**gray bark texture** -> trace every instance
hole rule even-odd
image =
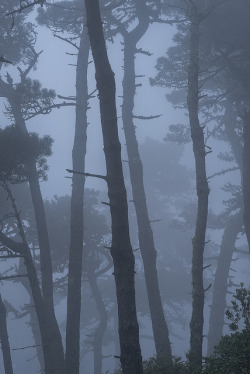
[[[60,361],[60,347],[61,339],[58,343],[58,338],[57,334],[59,330],[58,325],[54,325],[54,320],[52,320],[44,301],[39,284],[36,271],[32,257],[31,252],[26,240],[18,210],[15,201],[10,189],[5,185],[14,210],[20,235],[22,242],[18,243],[11,239],[6,237],[4,234],[0,233],[0,241],[15,253],[23,254],[24,262],[26,267],[31,290],[32,295],[37,315],[39,327],[41,335],[43,350],[45,369],[45,374],[60,374],[64,373],[64,356],[62,361]]]
[[[250,110],[245,110],[243,121],[243,156],[242,179],[243,201],[243,219],[245,230],[246,235],[248,243],[249,251],[250,253]]]
[[[78,374],[80,362],[80,323],[81,301],[81,288],[82,266],[84,224],[83,221],[83,206],[85,178],[81,175],[73,173],[72,182],[71,211],[70,234],[70,245],[69,262],[68,285],[67,310],[66,337],[66,344],[65,365],[67,374]],[[75,133],[72,155],[73,166],[73,170],[85,173],[85,163],[87,132],[87,118],[88,94],[87,75],[89,51],[89,40],[85,28],[81,36],[80,45],[77,62],[76,75],[76,110]]]
[[[12,363],[10,348],[8,335],[7,326],[7,322],[6,309],[0,293],[0,337],[3,359],[5,374],[13,374],[13,370]]]
[[[139,339],[139,329],[136,312],[134,278],[134,257],[130,241],[129,231],[127,198],[122,169],[121,152],[121,147],[118,136],[117,119],[115,96],[115,85],[114,74],[109,63],[103,32],[99,4],[99,0],[85,0],[86,11],[87,15],[87,24],[90,41],[96,72],[96,80],[99,93],[102,130],[103,134],[104,150],[106,160],[107,176],[108,194],[110,202],[110,207],[112,227],[112,236],[111,255],[113,259],[118,308],[119,324],[119,333],[121,353],[120,357],[122,368],[124,374],[142,374],[142,360]]]
[[[213,289],[213,294],[210,315],[209,322],[208,343],[207,354],[211,355],[215,346],[217,345],[222,337],[223,330],[226,305],[227,285],[228,277],[233,254],[235,249],[235,242],[239,233],[242,229],[242,211],[229,217],[222,239],[215,277]]]
[[[201,367],[202,363],[203,324],[204,320],[203,312],[204,308],[203,264],[203,258],[204,250],[208,208],[208,199],[209,191],[206,174],[205,156],[206,156],[204,140],[204,135],[202,127],[200,126],[198,113],[199,111],[198,103],[199,99],[199,27],[202,18],[196,6],[191,4],[190,48],[190,53],[188,71],[188,94],[187,101],[189,117],[195,162],[196,178],[196,188],[198,199],[198,206],[195,233],[192,242],[193,246],[192,265],[192,315],[190,325],[190,347],[189,360],[191,368],[196,368]]]
[[[211,308],[209,320],[208,343],[207,350],[207,354],[211,355],[215,346],[218,344],[222,336],[224,322],[226,303],[227,285],[230,267],[238,233],[242,230],[243,221],[242,214],[242,210],[238,213],[234,214],[229,217],[223,235],[216,269],[213,287],[213,292]],[[242,145],[239,137],[236,136],[235,131],[237,120],[236,112],[233,107],[233,103],[228,99],[226,103],[224,119],[225,123],[225,133],[229,142],[231,149],[242,175],[242,165],[243,161],[242,152]]]
[[[28,178],[35,215],[40,252],[40,262],[42,278],[42,295],[41,293],[34,266],[31,254],[27,244],[25,244],[25,263],[27,270],[31,274],[29,278],[32,291],[32,295],[34,300],[40,328],[42,328],[41,334],[43,344],[45,365],[45,370],[46,374],[62,374],[64,371],[64,355],[62,341],[54,310],[53,295],[52,262],[51,264],[50,246],[44,207],[35,160],[29,160],[26,164]],[[22,114],[20,102],[18,96],[13,88],[9,88],[9,92],[7,98],[11,107],[17,128],[23,135],[29,135]]]
[[[138,143],[136,137],[135,127],[133,121],[133,112],[136,87],[135,68],[135,56],[137,43],[147,31],[149,24],[149,19],[147,7],[144,0],[135,0],[136,5],[137,15],[139,22],[136,28],[128,33],[123,33],[124,39],[124,67],[123,90],[123,98],[122,113],[123,125],[126,141],[129,164],[130,177],[138,227],[139,244],[144,266],[144,272],[152,324],[155,345],[157,355],[163,355],[171,360],[171,348],[168,329],[164,314],[160,292],[158,279],[156,262],[157,254],[154,243],[153,233],[151,227],[147,208],[147,204],[143,178],[143,167],[139,152]]]
[[[88,279],[91,291],[95,301],[100,318],[100,323],[96,328],[94,334],[93,348],[94,358],[94,374],[102,374],[102,358],[103,360],[102,350],[103,340],[104,334],[107,328],[108,319],[108,315],[102,298],[100,290],[98,286],[95,271],[95,269],[89,265],[87,271]]]

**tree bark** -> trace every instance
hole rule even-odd
[[[242,219],[242,210],[240,212],[230,216],[227,222],[222,239],[215,275],[211,308],[209,320],[208,342],[207,355],[211,355],[215,346],[218,344],[222,336],[224,324],[224,317],[226,305],[227,282],[232,258],[238,233],[241,231],[243,222]],[[233,102],[229,99],[227,99],[224,118],[225,126],[225,133],[230,144],[232,152],[239,167],[242,177],[242,165],[243,161],[242,152],[242,145],[239,137],[236,136],[235,130],[237,118],[236,113],[233,106]]]
[[[94,358],[94,374],[102,374],[102,347],[104,334],[106,330],[107,326],[108,318],[107,312],[105,308],[104,302],[103,302],[100,290],[98,286],[95,271],[91,266],[88,266],[87,275],[88,273],[88,279],[91,291],[95,300],[97,308],[100,318],[100,322],[95,331],[94,336],[93,346]]]
[[[128,33],[124,34],[124,67],[123,90],[123,97],[122,114],[123,124],[126,141],[132,190],[138,226],[139,244],[143,260],[146,285],[152,324],[154,338],[157,355],[163,355],[171,360],[171,348],[168,329],[164,314],[160,292],[157,272],[156,261],[157,253],[155,249],[153,234],[148,214],[146,198],[143,179],[143,167],[139,152],[134,123],[133,122],[133,113],[135,92],[136,88],[135,79],[135,60],[136,46],[138,42],[148,29],[149,23],[149,18],[146,3],[142,0],[136,0],[136,6],[139,23],[137,27]]]
[[[196,188],[198,199],[198,207],[195,234],[192,241],[193,246],[192,265],[192,315],[190,325],[190,346],[189,361],[192,368],[197,368],[202,366],[202,356],[203,328],[204,318],[203,314],[204,306],[203,266],[203,258],[204,250],[208,208],[208,197],[209,191],[206,174],[205,156],[206,156],[203,130],[200,125],[198,116],[199,110],[198,104],[199,98],[199,28],[201,20],[201,16],[196,6],[191,4],[190,48],[188,72],[188,92],[187,103],[188,107],[192,141],[195,161],[196,177]]]
[[[222,239],[215,277],[213,289],[213,294],[210,314],[209,323],[208,342],[207,355],[212,355],[214,347],[218,344],[222,336],[224,324],[224,320],[226,305],[227,283],[230,266],[235,248],[235,244],[237,237],[242,228],[242,211],[229,217]]]
[[[84,227],[83,218],[83,206],[85,177],[79,174],[73,173],[72,182],[71,211],[70,234],[70,247],[69,262],[68,285],[67,312],[66,337],[66,349],[65,362],[67,374],[78,374],[80,362],[80,323],[81,301],[81,284],[82,268],[83,236]],[[77,60],[76,77],[76,110],[75,133],[72,155],[73,167],[75,171],[85,172],[85,163],[87,132],[87,118],[88,94],[87,75],[89,51],[89,40],[85,29],[81,35],[80,46]]]
[[[40,262],[42,278],[42,287],[41,302],[35,302],[37,314],[41,314],[39,310],[40,307],[44,309],[43,312],[47,315],[42,319],[46,319],[47,327],[43,325],[44,328],[50,336],[46,344],[52,348],[48,355],[49,357],[53,351],[53,357],[52,362],[45,362],[45,368],[47,365],[48,371],[45,373],[63,373],[64,367],[64,352],[60,332],[55,315],[53,297],[53,287],[52,268],[49,239],[44,207],[35,160],[29,160],[26,164],[28,178],[35,215],[40,252]],[[27,137],[28,133],[22,114],[20,102],[19,98],[14,89],[9,86],[6,95],[7,100],[8,98],[18,131],[19,131]],[[29,250],[29,261],[26,257],[26,267],[34,267],[32,257]],[[36,292],[40,291],[40,287],[38,283],[36,287]],[[47,349],[44,344],[43,345],[43,349]],[[44,352],[44,358],[46,361],[46,355]],[[54,365],[56,361],[58,365]],[[48,368],[52,365],[52,369]],[[41,307],[41,303],[44,305]],[[32,293],[34,298],[33,290]]]
[[[136,312],[134,280],[134,257],[130,241],[129,231],[127,198],[122,169],[121,154],[121,147],[118,136],[116,105],[115,100],[115,85],[114,74],[110,66],[107,54],[103,32],[98,0],[85,0],[87,16],[87,24],[92,52],[94,60],[96,72],[96,80],[99,93],[102,130],[103,134],[104,150],[106,161],[108,193],[110,205],[112,228],[112,238],[111,253],[114,264],[114,272],[118,307],[119,323],[119,333],[121,353],[120,358],[123,371],[124,374],[142,374],[142,360],[139,339],[139,329]]]
[[[3,356],[3,360],[4,364],[5,374],[13,374],[13,369],[11,355],[9,341],[7,328],[6,309],[2,299],[2,298],[0,293],[0,333],[1,347]]]
[[[245,110],[243,121],[243,156],[242,179],[243,201],[243,219],[249,250],[250,253],[250,110]]]
[[[36,271],[30,249],[27,243],[23,229],[22,223],[16,206],[15,201],[10,189],[6,185],[7,191],[13,207],[15,214],[19,231],[23,243],[17,243],[0,232],[0,241],[15,253],[20,253],[24,258],[24,262],[26,267],[34,303],[37,315],[42,342],[45,367],[45,374],[60,374],[64,373],[64,359],[60,361],[61,358],[60,353],[61,353],[60,348],[61,338],[58,343],[58,333],[59,329],[57,323],[55,327],[55,321],[51,319],[51,315],[49,314],[42,296]]]

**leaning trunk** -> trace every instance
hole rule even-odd
[[[235,249],[235,244],[238,234],[242,228],[242,212],[229,217],[222,239],[217,265],[214,283],[213,288],[213,294],[210,314],[209,323],[208,342],[207,355],[212,355],[214,347],[218,344],[222,336],[223,329],[224,325],[224,320],[226,304],[227,284],[229,272],[233,254]]]
[[[66,374],[78,374],[80,362],[80,322],[81,300],[82,253],[83,251],[83,210],[84,188],[85,180],[82,175],[73,173],[72,182],[71,211],[70,234],[70,247],[69,262],[68,285],[67,312],[66,339],[66,353],[65,357],[66,369]],[[74,144],[72,153],[73,169],[85,173],[85,162],[87,131],[87,117],[88,95],[87,76],[89,49],[88,35],[84,31],[81,37],[79,52],[77,61],[76,78],[76,112],[75,133]]]
[[[108,193],[110,204],[112,228],[112,238],[111,253],[114,264],[114,272],[118,307],[119,325],[119,332],[121,353],[120,358],[123,371],[124,374],[142,374],[142,360],[139,339],[139,329],[136,312],[134,278],[134,257],[130,241],[129,231],[127,198],[122,169],[121,154],[121,147],[118,136],[117,119],[115,96],[115,85],[114,74],[110,66],[107,54],[103,32],[98,0],[85,0],[87,16],[87,24],[96,71],[96,76],[97,86],[99,93],[101,119],[105,156],[106,160]]]
[[[40,252],[40,262],[42,278],[42,296],[44,308],[44,313],[46,313],[46,319],[48,324],[47,328],[51,337],[50,345],[54,355],[53,361],[57,363],[55,370],[62,373],[64,368],[64,355],[62,341],[57,321],[55,315],[53,299],[53,289],[52,266],[48,233],[44,207],[35,160],[29,160],[26,164],[28,178],[34,210],[39,244]],[[8,98],[17,128],[21,133],[27,136],[28,132],[22,114],[21,107],[18,96],[13,92]],[[35,305],[39,310],[40,303]],[[29,261],[33,261],[31,257]]]
[[[5,374],[13,374],[12,360],[11,357],[9,341],[7,327],[6,309],[2,299],[1,294],[0,295],[0,333],[1,347],[2,351]]]
[[[157,254],[155,248],[153,235],[148,214],[146,198],[143,179],[143,167],[139,152],[133,120],[133,114],[135,90],[135,57],[136,45],[138,41],[138,36],[132,32],[124,37],[124,68],[123,91],[123,99],[122,112],[123,124],[126,141],[129,164],[130,177],[138,227],[139,244],[144,266],[144,272],[148,297],[154,338],[157,355],[163,355],[171,360],[171,349],[168,329],[164,315],[159,286],[157,271],[156,260]],[[142,24],[142,31],[140,37],[144,34],[147,28]]]
[[[203,312],[204,308],[203,264],[203,258],[204,250],[208,208],[208,197],[209,191],[206,174],[204,134],[199,122],[198,111],[199,89],[199,33],[200,17],[197,8],[193,5],[191,9],[190,49],[190,53],[188,71],[188,94],[187,101],[188,107],[192,141],[195,160],[196,174],[196,188],[198,199],[198,207],[195,234],[192,242],[193,246],[192,267],[192,315],[190,325],[190,352],[189,359],[191,367],[196,368],[201,367],[202,363],[203,324],[204,320]]]

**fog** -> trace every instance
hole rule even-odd
[[[225,313],[241,283],[249,291],[249,246],[250,156],[247,152],[250,142],[247,132],[249,121],[250,50],[246,40],[249,26],[243,15],[250,12],[249,5],[244,1],[161,1],[157,5],[150,1],[133,0],[126,2],[104,0],[100,2],[108,57],[115,77],[117,118],[123,173],[127,196],[130,246],[135,259],[133,271],[135,284],[136,315],[139,328],[139,345],[144,361],[156,356],[169,358],[166,346],[170,341],[171,354],[184,362],[186,373],[205,365],[201,355],[211,355],[223,335],[232,333]],[[115,223],[112,211],[112,194],[109,183],[113,175],[106,167],[103,122],[100,113],[101,94],[96,91],[96,63],[90,49],[87,72],[88,99],[87,126],[82,118],[81,129],[87,128],[87,134],[74,143],[78,109],[84,107],[83,92],[76,92],[76,78],[80,80],[83,63],[77,67],[77,59],[88,52],[80,47],[80,39],[88,35],[86,19],[82,8],[84,1],[74,0],[37,2],[12,0],[0,3],[1,30],[0,41],[0,199],[1,203],[0,258],[0,295],[6,308],[8,336],[13,371],[7,368],[4,336],[0,325],[2,356],[0,360],[0,372],[7,374],[45,374],[113,373],[122,365],[123,374],[128,374],[122,338],[122,307],[119,300],[119,275],[126,259],[119,272],[115,266],[119,262],[114,254],[114,227],[124,228],[124,220]],[[149,23],[135,47],[135,95],[127,94],[124,74],[132,74],[128,90],[132,87],[133,73],[125,64],[124,54],[132,51],[132,30],[144,22]],[[201,254],[200,270],[205,307],[195,309],[196,285],[194,257],[198,250]],[[85,168],[74,169],[71,150],[84,140],[87,135]],[[193,14],[199,17],[198,44],[199,60],[192,59],[192,37]],[[195,357],[194,331],[194,318],[202,318],[200,352]],[[131,122],[137,137],[131,142],[126,127],[130,120],[125,105],[132,98]],[[197,99],[198,126],[204,139],[198,144],[192,114]],[[207,180],[209,191],[206,217],[199,216]],[[132,166],[141,159],[143,167],[143,183],[139,182],[141,171],[132,171]],[[83,162],[85,155],[81,144],[74,163]],[[76,282],[76,267],[82,253],[80,281]],[[39,207],[33,191],[40,187],[42,200]],[[165,331],[165,325],[170,335],[160,344],[160,330]],[[160,325],[157,336],[154,312],[157,308]],[[154,291],[160,295],[160,305],[152,303]],[[85,187],[83,209],[79,189]],[[156,369],[144,367],[144,373],[157,373]],[[242,317],[238,331],[247,330]],[[203,234],[197,228],[203,219],[205,223]],[[126,279],[122,294],[132,285]],[[132,144],[138,145],[139,157],[132,150]],[[159,285],[152,287],[154,271]],[[69,338],[76,344],[74,356]],[[42,88],[52,89],[56,93],[42,92]],[[75,306],[70,317],[70,299]],[[154,248],[158,254],[154,270]],[[143,374],[138,367],[132,374]],[[204,233],[204,240],[199,245],[198,240]],[[79,193],[74,197],[74,183]],[[79,336],[73,332],[77,323]],[[133,325],[128,316],[127,326]],[[204,170],[199,171],[204,159]],[[197,83],[194,73],[197,67]],[[34,87],[38,80],[42,85]],[[177,367],[173,373],[181,373]],[[118,331],[120,322],[120,342]]]

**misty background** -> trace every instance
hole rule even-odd
[[[179,123],[188,125],[187,108],[175,108],[165,95],[172,92],[172,88],[152,86],[149,80],[157,75],[156,65],[158,57],[165,56],[168,49],[175,45],[173,38],[177,31],[177,25],[153,23],[138,44],[139,48],[152,53],[151,57],[137,54],[135,62],[136,74],[145,76],[136,80],[143,85],[136,89],[134,114],[138,116],[162,115],[158,118],[147,120],[135,119],[136,133],[144,169],[144,179],[148,208],[158,256],[157,268],[164,310],[169,326],[173,354],[184,358],[189,346],[189,326],[191,315],[191,273],[192,239],[194,232],[196,200],[195,181],[195,169],[192,144],[179,144],[166,140],[170,125]],[[58,249],[64,247],[62,256],[64,260],[69,246],[70,199],[72,182],[66,168],[72,169],[72,154],[75,120],[75,106],[54,108],[49,114],[38,115],[26,122],[28,132],[37,132],[40,136],[49,135],[53,140],[52,155],[46,159],[49,167],[47,172],[48,180],[40,182],[44,201],[52,243],[59,238]],[[119,135],[122,147],[123,169],[129,204],[130,234],[135,256],[135,279],[142,354],[144,360],[155,354],[155,350],[144,282],[142,260],[138,249],[137,226],[130,181],[121,113],[123,68],[122,38],[117,34],[112,43],[107,40],[107,48],[111,66],[115,74]],[[46,26],[37,25],[37,6],[28,14],[27,20],[35,24],[37,36],[35,47],[37,52],[43,51],[40,55],[35,69],[31,70],[29,77],[40,81],[43,87],[54,89],[57,95],[75,96],[76,56],[72,55],[77,50],[55,36]],[[14,371],[20,374],[40,372],[37,354],[30,323],[29,309],[32,305],[28,293],[18,279],[1,281],[0,290],[2,297],[8,304],[8,332],[11,349],[21,348],[11,351]],[[110,242],[110,225],[109,208],[101,203],[107,200],[107,187],[103,180],[87,177],[86,182],[87,196],[85,204],[86,230],[94,231],[95,222],[100,229],[100,238],[95,238],[97,247]],[[114,279],[111,267],[100,279],[100,289],[109,317],[103,348],[103,373],[111,373],[118,366],[117,353],[117,324]],[[95,92],[95,97],[89,100],[87,139],[86,172],[106,175],[99,109],[99,101]],[[81,347],[82,351],[81,370],[87,373],[93,372],[93,356],[90,336],[97,325],[98,314],[85,274],[83,277]],[[232,196],[222,188],[228,183],[240,185],[240,171],[236,170],[209,179],[209,212],[215,215],[221,213],[225,207],[223,202]],[[249,257],[246,238],[244,232],[238,235],[236,246],[243,252],[234,254],[229,276],[235,276],[227,298],[229,304],[236,285],[242,282],[249,287]],[[213,283],[216,266],[216,257],[219,253],[223,232],[223,227],[212,227],[208,225],[206,239],[211,242],[206,245],[204,264],[212,264],[204,273],[205,288]],[[210,138],[207,143],[212,152],[206,156],[207,177],[226,169],[227,165],[217,154],[230,151],[229,143]],[[55,309],[62,336],[65,337],[66,299],[65,290],[63,286],[55,292]],[[0,261],[0,273],[9,275],[19,268],[19,260]],[[213,285],[205,295],[204,326],[204,336],[208,331],[208,325]],[[88,75],[88,91],[93,92],[96,87],[94,64],[90,53]],[[6,64],[1,67],[1,78],[5,77],[7,72],[18,81],[17,65],[10,66]],[[6,100],[1,96],[1,130],[12,123],[4,115]],[[66,275],[67,265],[60,273],[58,264],[53,275],[55,282]],[[52,211],[60,200],[60,212]],[[29,197],[21,197],[21,203],[25,205]],[[8,50],[3,50],[2,54],[8,57]],[[91,211],[89,223],[87,207]],[[0,373],[4,370],[0,359]],[[204,338],[204,355],[207,346]],[[56,98],[54,103],[64,101]],[[225,324],[224,333],[229,331]],[[11,29],[11,17],[8,24]],[[60,219],[64,226],[60,228]],[[56,261],[60,262],[60,253]]]

